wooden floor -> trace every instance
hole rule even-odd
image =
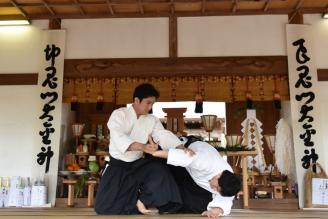
[[[36,209],[30,208],[12,208],[0,209],[0,219],[14,219],[18,218],[29,219],[99,219],[103,218],[110,219],[128,219],[132,218],[143,219],[172,219],[176,218],[181,219],[200,219],[205,218],[195,214],[185,214],[161,215],[145,216],[141,215],[127,216],[100,216],[96,214],[92,208],[85,208],[86,204],[86,200],[82,199],[75,200],[75,208],[68,208],[66,199],[57,199],[56,203],[57,207],[53,208]],[[243,218],[248,219],[283,219],[287,218],[314,219],[328,219],[328,209],[304,210],[298,210],[298,200],[294,198],[295,199],[250,199],[250,209],[242,209],[242,204],[241,200],[235,200],[231,214],[227,216],[223,219],[239,219]]]
[[[25,209],[13,208],[11,209],[0,209],[0,218],[3,219],[7,218],[12,219],[20,218],[27,219],[93,219],[99,219],[103,218],[110,219],[117,219],[115,218],[124,219],[136,218],[139,219],[171,219],[175,218],[184,219],[200,219],[205,218],[198,215],[185,214],[187,215],[180,214],[166,215],[144,216],[140,215],[130,216],[99,216],[90,208],[60,208],[38,209]],[[239,219],[243,218],[254,219],[260,219],[264,218],[269,219],[277,219],[294,218],[307,219],[305,218],[314,219],[318,218],[323,219],[328,219],[328,211],[315,211],[293,210],[269,210],[233,209],[231,214],[223,218],[230,219]]]
[[[250,199],[249,202],[249,209],[266,209],[291,210],[297,210],[298,208],[298,199],[294,198],[290,199]],[[75,199],[74,202],[75,207],[80,208],[86,208],[87,206],[87,199],[85,198],[78,198],[80,199]],[[63,208],[67,207],[67,198],[57,198],[56,201],[56,207]],[[241,209],[243,208],[243,204],[242,199],[237,199],[239,200],[234,200],[233,207],[231,208],[236,209]]]

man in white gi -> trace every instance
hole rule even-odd
[[[153,138],[156,140],[156,136],[156,132],[164,129],[159,119],[149,113],[155,101],[159,96],[158,91],[150,84],[141,84],[135,88],[133,96],[133,103],[131,107],[124,107],[113,111],[107,124],[110,131],[110,143],[109,147],[110,159],[108,166],[104,172],[99,185],[95,202],[95,211],[99,214],[135,214],[139,213],[138,209],[136,205],[138,199],[148,207],[156,207],[160,213],[175,213],[181,206],[182,202],[178,187],[166,164],[159,159],[151,156],[144,156],[144,154],[151,154],[158,149],[158,144],[148,143],[148,136],[155,135]],[[180,139],[174,140],[168,143],[167,148],[181,145]],[[157,142],[165,146],[164,142]]]
[[[160,150],[152,153],[153,156],[167,159],[167,164],[172,164],[170,165],[185,167],[187,171],[196,184],[206,190],[212,193],[212,200],[208,202],[207,207],[202,213],[203,216],[214,218],[224,215],[229,215],[234,197],[240,190],[241,186],[241,182],[239,177],[232,173],[233,172],[231,166],[223,159],[215,148],[206,142],[198,141],[194,141],[187,147],[196,153],[192,156],[189,155],[182,150],[177,148],[171,148],[167,150]],[[180,137],[183,143],[187,143],[189,137]],[[168,135],[163,135],[162,141],[168,140]],[[197,197],[192,201],[197,202]],[[189,141],[192,137],[190,135]],[[188,184],[183,186],[189,186]]]

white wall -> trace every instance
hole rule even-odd
[[[198,17],[184,17],[178,19],[178,56],[182,57],[203,56],[252,56],[275,55],[286,55],[286,46],[285,25],[288,21],[288,15],[264,15],[262,16],[242,16]]]
[[[131,19],[124,18],[120,19],[115,19],[65,20],[62,21],[62,28],[67,30],[67,47],[65,55],[66,59],[89,58],[129,58],[152,57],[166,57],[169,55],[168,40],[168,18],[137,18]]]
[[[274,15],[270,16],[243,16],[201,17],[187,17],[178,19],[178,55],[181,57],[202,56],[237,56],[286,55],[285,31],[284,29],[289,17],[285,15]],[[152,57],[169,57],[169,49],[168,45],[169,39],[168,18],[126,18],[124,19],[112,19],[62,20],[62,28],[67,29],[67,47],[65,56],[67,59],[90,58],[129,58]]]
[[[38,28],[33,26],[21,26],[19,27],[0,27],[0,67],[1,65],[0,72],[7,73],[33,72],[36,73],[39,66],[39,58],[40,50],[38,50],[41,39],[40,33]]]
[[[36,155],[34,151],[34,146],[37,141],[37,120],[39,112],[39,108],[34,106],[39,105],[38,96],[38,90],[37,86],[0,86],[0,100],[1,104],[0,123],[0,176],[22,176],[27,177],[31,176],[32,170],[32,163],[36,162]]]
[[[30,176],[32,171],[32,162],[36,162],[36,156],[33,151],[37,138],[37,124],[39,111],[39,98],[38,87],[35,85],[27,85],[25,86],[0,86],[0,104],[1,108],[0,119],[0,176],[13,176],[17,175],[26,176]],[[22,27],[0,27],[0,73],[34,73],[38,72],[40,55],[41,30],[35,26],[26,26]]]
[[[321,14],[310,14],[304,16],[304,23],[312,25],[314,27],[315,37],[315,45],[316,57],[317,67],[320,68],[328,68],[328,59],[327,61],[328,53],[328,19],[322,19]]]

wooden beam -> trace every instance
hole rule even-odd
[[[174,0],[170,0],[170,10],[171,16],[175,14],[175,11]]]
[[[71,78],[96,77],[100,78],[133,76],[135,77],[162,76],[193,76],[206,74],[207,75],[227,76],[260,75],[288,75],[287,56],[254,56],[252,57],[195,57],[173,58],[133,58],[99,59],[66,59],[64,65],[64,78]]]
[[[300,9],[304,1],[305,0],[298,0],[297,4],[296,5],[294,11],[295,9],[295,11]]]
[[[263,14],[263,12],[268,12],[265,14],[280,14],[284,13],[285,14],[290,13],[297,8],[303,13],[322,13],[325,9],[325,7],[310,7],[302,8],[301,6],[304,0],[299,0],[296,4],[295,8],[291,9],[285,8],[286,9],[268,10],[269,3],[273,1],[270,0],[266,0],[265,4],[264,9],[254,10],[247,10],[252,11],[256,14]],[[134,0],[115,0],[91,1],[87,1],[79,2],[76,0],[74,5],[80,8],[80,11],[82,6],[88,7],[97,6],[105,6],[109,4],[111,5],[109,6],[127,4],[134,5],[139,4]],[[204,0],[143,0],[142,3],[151,5],[150,4],[154,5],[159,4],[166,4],[174,8],[174,3],[192,3],[201,2]],[[34,7],[40,8],[45,6],[42,2],[34,3],[36,2],[30,3],[17,3],[13,0],[11,0],[14,4],[14,6],[20,10],[25,7],[33,8]],[[69,7],[72,6],[71,2],[64,2],[60,2],[50,3],[46,4],[51,8]],[[0,3],[0,7],[9,7],[13,5],[9,3]],[[238,0],[220,0],[224,2],[237,2]],[[222,10],[223,11],[216,11],[217,15],[220,15],[220,13],[228,13]],[[218,0],[205,0],[210,3],[213,2],[217,2]],[[246,1],[251,1],[249,0],[239,0],[239,2]],[[231,12],[233,10],[228,10]],[[197,11],[200,13],[202,11]]]
[[[44,14],[30,14],[29,19],[37,20],[38,19],[51,19],[55,18],[68,19],[77,19],[100,18],[137,18],[160,17],[169,17],[173,15],[177,17],[184,17],[207,16],[221,16],[244,15],[262,15],[273,14],[277,15],[282,14],[288,14],[292,12],[292,9],[280,10],[269,10],[265,12],[262,10],[237,10],[234,14],[231,10],[219,11],[208,11],[208,10],[203,13],[201,11],[189,12],[176,12],[173,5],[171,5],[171,12],[146,12],[142,15],[140,12],[136,13],[124,13],[126,12],[118,13],[117,12],[113,15],[108,13],[80,14],[57,14],[52,16]],[[14,19],[23,17],[19,15],[0,15],[0,20],[9,18]],[[324,9],[321,10],[317,9],[305,9],[311,11],[305,13],[323,13]],[[304,13],[304,9],[299,9],[300,13]]]
[[[288,14],[288,21],[289,19],[288,23],[291,24],[302,24],[304,23],[303,18],[303,13],[302,15],[299,11],[295,11],[295,12]]]
[[[138,4],[138,0],[113,0],[91,1],[80,1],[74,0],[75,3],[63,1],[52,3],[52,1],[47,1],[46,5],[40,0],[39,2],[33,1],[30,3],[21,3],[21,1],[17,1],[11,0],[11,4],[9,1],[5,3],[0,3],[0,7],[14,7],[23,12],[19,15],[0,15],[0,19],[18,19],[27,16],[31,19],[49,19],[58,18],[65,19],[98,18],[115,18],[154,17],[168,17],[173,15],[179,17],[204,16],[218,16],[241,15],[281,14],[288,14],[293,13],[296,9],[300,14],[309,13],[322,13],[326,11],[326,7],[302,7],[304,0],[298,0],[293,8],[288,8],[286,7],[278,9],[270,8],[269,5],[272,5],[273,0],[265,0],[264,8],[244,10],[237,7],[238,6],[236,2],[251,1],[249,0],[241,0],[237,1],[233,0],[219,0],[221,1],[233,3],[232,8],[223,10],[208,10],[209,4],[207,4],[207,8],[205,9],[203,2],[209,3],[219,1],[217,0],[146,0],[142,0],[142,4],[153,5],[152,7],[156,7],[156,4],[166,4],[169,10],[161,12],[152,11],[152,12],[144,10],[143,14],[139,12],[127,13],[128,12],[119,13],[115,13],[113,7],[117,5],[127,4],[137,6]],[[26,14],[23,8],[29,8],[32,12],[38,8],[42,7],[49,10],[49,7],[53,12],[57,9],[68,7],[75,6],[79,8],[81,12],[80,14],[64,13],[59,14],[35,13]],[[175,11],[175,3],[183,4],[190,3],[198,3],[202,4],[201,9],[194,11]],[[109,9],[109,13],[93,13],[89,14],[85,12],[84,7],[93,7],[91,6],[106,7]]]
[[[38,73],[26,73],[22,74],[21,73],[17,74],[0,74],[0,85],[37,85],[38,83]]]
[[[16,4],[20,7],[39,7],[43,5],[42,0],[38,2],[34,0],[35,1],[28,1],[30,2],[24,1],[25,2],[20,1]],[[95,1],[91,0],[87,1],[86,0],[82,1],[79,1],[78,4],[82,6],[106,5],[106,0],[99,0]],[[66,1],[60,0],[62,1],[56,1],[52,0],[52,3],[49,3],[50,6],[61,7],[72,6],[71,2],[66,0]],[[113,5],[132,4],[136,4],[136,0],[110,0],[110,1]],[[167,3],[169,4],[171,0],[143,0],[144,3],[149,4],[154,4],[161,3],[159,4]],[[174,0],[174,2],[179,3],[198,3],[202,1],[203,0]],[[231,2],[235,0],[205,0],[210,3],[212,2],[214,3],[221,2]],[[0,7],[10,7],[11,4],[6,2],[0,2]],[[239,0],[240,2],[259,1],[265,1],[263,0]],[[276,1],[287,1],[285,0],[273,0]]]
[[[18,5],[15,0],[10,0],[10,3],[19,11],[21,15],[25,17],[27,20],[28,18],[28,17],[25,11],[20,7]]]
[[[112,5],[111,0],[106,0],[106,3],[109,11],[111,15],[114,15],[114,11]]]
[[[233,2],[232,13],[236,13],[238,4],[238,0],[232,0]]]
[[[56,14],[53,10],[48,4],[49,3],[45,1],[47,0],[42,0],[43,5],[45,6],[52,15],[55,15]]]
[[[24,16],[20,14],[21,15],[0,15],[0,20],[19,20],[26,19],[26,17],[24,17]],[[48,18],[43,18],[46,19]]]
[[[318,81],[328,81],[328,69],[318,69],[317,72],[318,77]]]
[[[144,10],[142,0],[138,0],[138,6],[141,14],[144,14]]]
[[[206,0],[202,0],[202,10],[201,8],[202,13],[205,13],[206,9]]]
[[[169,57],[176,57],[178,56],[177,45],[178,40],[177,39],[177,17],[173,16],[169,17]]]
[[[299,11],[300,7],[301,9],[301,5],[302,5],[304,0],[298,0],[298,1],[295,7],[293,12],[288,14],[289,18],[288,23],[291,24],[303,24],[303,20],[303,16]],[[302,22],[302,23],[293,23],[295,22]]]
[[[270,2],[272,1],[270,0],[266,0],[265,5],[263,9],[264,13],[265,12],[268,10]]]
[[[320,13],[319,14],[323,13],[327,11],[327,8],[326,7],[322,8],[324,7],[319,8],[313,7],[309,7],[305,8],[301,8],[299,9],[300,13],[307,14],[316,14]]]
[[[76,4],[74,4],[77,8],[78,6],[78,8],[82,15],[85,15],[86,14],[81,5],[79,1],[78,0],[74,0],[74,3]]]

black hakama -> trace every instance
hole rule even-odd
[[[197,185],[184,167],[181,167],[169,165],[171,171],[178,185],[183,202],[183,206],[180,210],[179,213],[198,213],[196,214],[202,213],[202,212],[207,210],[207,207],[208,203],[212,201],[212,193]]]
[[[170,170],[175,180],[178,185],[183,202],[183,206],[180,210],[181,213],[201,213],[207,210],[208,203],[212,201],[212,193],[208,191],[196,184],[186,169],[187,168],[177,166],[169,165]],[[183,145],[187,148],[189,148],[189,145],[194,142],[201,140],[194,136],[188,136],[188,141]]]
[[[159,159],[151,157],[142,158],[133,162],[125,162],[111,158],[109,164],[100,181],[95,201],[95,211],[99,214],[139,214],[136,205],[137,200],[139,199],[148,207],[154,207],[158,208],[160,213],[175,213],[181,208],[182,202],[178,187],[167,166]]]

